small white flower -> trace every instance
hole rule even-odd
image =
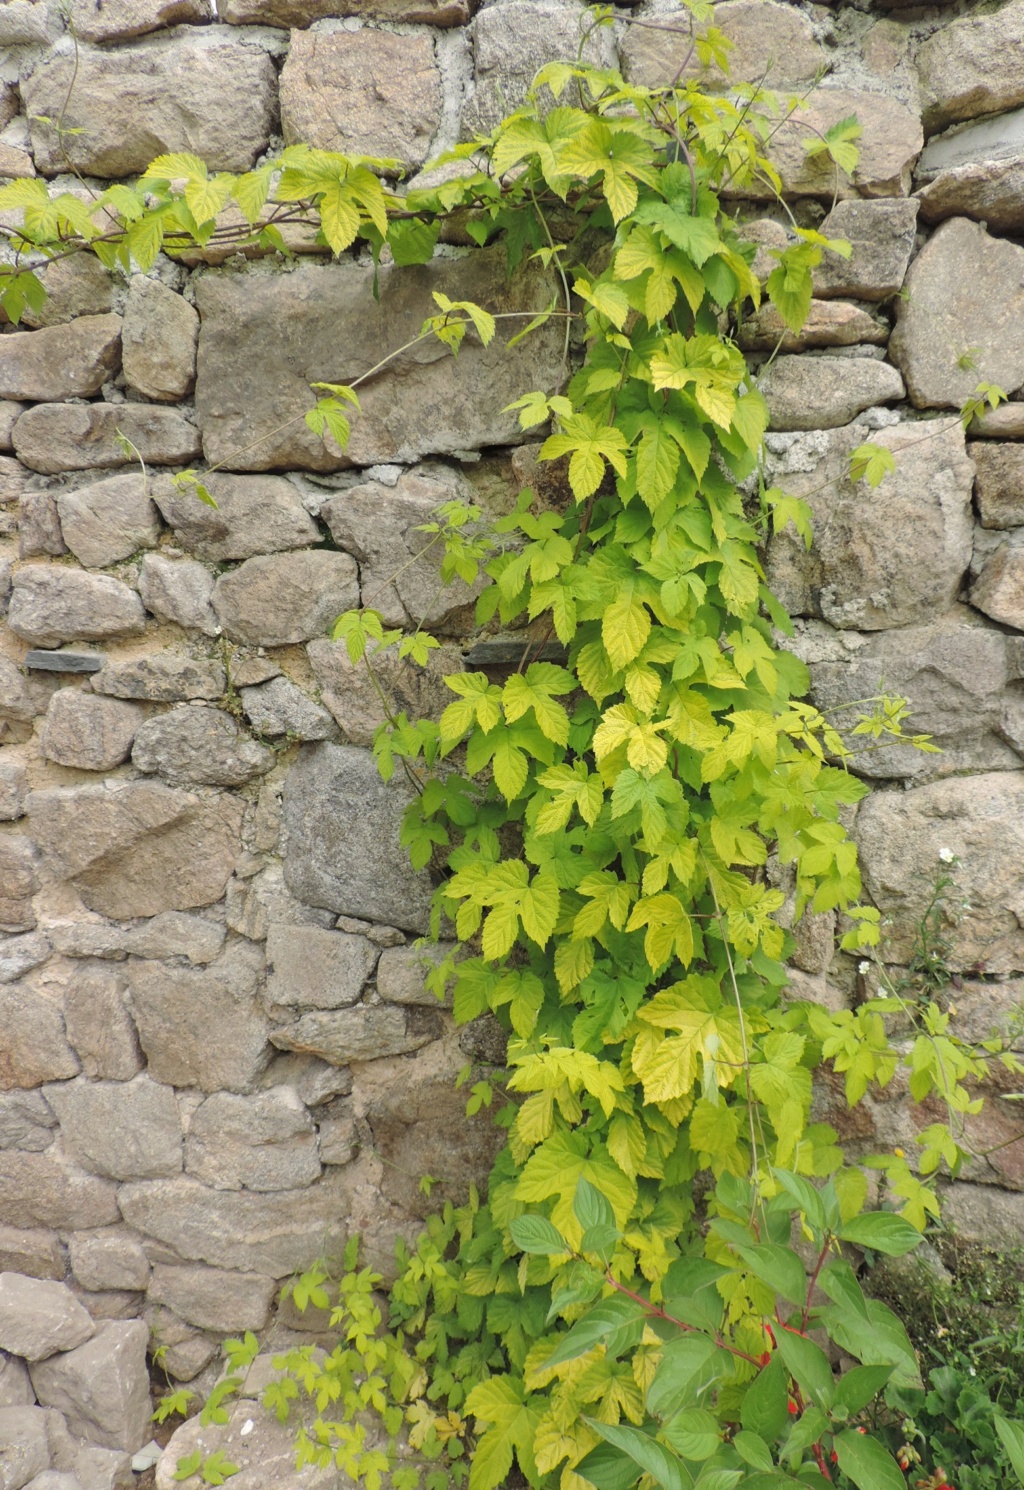
[[[870,962],[867,960],[861,960],[858,965],[858,973],[863,976],[867,974],[870,970]]]
[[[938,853],[938,858],[945,864],[952,864],[956,857],[954,851],[947,847],[941,847]]]
[[[254,1429],[254,1421],[251,1419],[247,1419],[240,1429],[240,1437],[248,1436]]]

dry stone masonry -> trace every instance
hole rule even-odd
[[[381,783],[369,750],[381,702],[328,630],[339,611],[370,603],[400,629],[426,623],[444,642],[425,668],[386,652],[379,664],[400,710],[436,714],[473,644],[472,587],[444,587],[420,526],[442,501],[472,499],[494,518],[535,478],[545,501],[562,497],[505,408],[521,392],[559,380],[563,331],[554,323],[515,349],[416,345],[368,384],[347,452],[313,436],[302,421],[314,380],[351,381],[414,336],[438,291],[501,311],[539,311],[557,288],[537,264],[506,278],[503,251],[446,241],[426,267],[374,269],[359,255],[329,263],[306,224],[286,229],[293,256],[198,249],[143,274],[109,276],[88,258],[51,263],[44,309],[0,333],[0,1429],[2,1490],[110,1490],[133,1483],[131,1459],[150,1439],[147,1352],[199,1392],[216,1376],[219,1339],[252,1328],[273,1347],[303,1337],[303,1317],[278,1301],[283,1280],[360,1231],[369,1258],[388,1272],[395,1235],[413,1235],[428,1207],[485,1174],[498,1140],[485,1115],[468,1121],[452,1080],[462,1066],[502,1063],[501,1033],[485,1023],[459,1030],[424,984],[430,885],[399,848],[402,782]],[[723,0],[714,19],[733,43],[733,78],[800,92],[802,105],[769,143],[795,221],[851,243],[851,257],[825,253],[807,326],[795,336],[765,307],[739,330],[771,409],[770,476],[814,508],[813,550],[784,532],[765,554],[770,582],[796,618],[795,649],[823,708],[885,688],[906,694],[941,755],[890,746],[863,759],[875,789],[855,821],[869,891],[884,914],[890,957],[907,957],[939,853],[955,852],[966,904],[951,951],[964,1027],[983,1037],[1024,994],[1024,4]],[[645,84],[702,75],[679,38],[629,23],[679,13],[675,0],[623,3],[614,28],[591,33],[575,0],[11,0],[0,6],[0,178],[37,174],[75,192],[141,171],[158,152],[190,149],[215,169],[246,170],[284,140],[379,156],[396,182],[514,107],[540,64],[583,54]],[[237,1489],[334,1484],[313,1469],[294,1475],[288,1432],[252,1411],[270,1367],[261,1356],[227,1425],[182,1428],[155,1481],[170,1490],[178,1454],[221,1447],[242,1466]],[[967,1236],[1018,1243],[1024,1223],[1024,1158],[990,1126],[991,1161],[948,1187],[948,1213]],[[830,917],[800,928],[792,992],[841,1005],[858,996],[854,966],[832,959]],[[767,192],[750,186],[731,203],[766,275],[790,230]],[[863,128],[852,178],[804,150],[809,135],[853,114]],[[868,439],[891,450],[896,469],[876,491],[845,477],[850,450]],[[980,380],[1001,384],[1011,401],[962,430],[958,409]],[[893,1100],[866,1109],[879,1142],[906,1139],[909,1119]],[[214,464],[207,508],[169,478]],[[430,1203],[415,1186],[426,1170],[440,1179]]]

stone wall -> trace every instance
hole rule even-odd
[[[430,670],[390,660],[392,687],[410,714],[438,707],[441,675],[468,665],[472,591],[441,591],[431,557],[391,578],[425,543],[416,525],[453,494],[505,511],[533,461],[504,405],[558,378],[562,333],[543,333],[513,350],[416,348],[368,386],[348,454],[324,446],[301,422],[312,380],[350,381],[416,332],[437,288],[502,309],[540,309],[552,290],[535,269],[505,282],[502,251],[444,245],[428,267],[382,271],[379,301],[367,261],[326,262],[302,226],[288,230],[297,257],[160,259],[150,275],[111,279],[82,257],[46,270],[50,299],[30,327],[0,334],[0,1018],[0,1271],[69,1284],[86,1316],[59,1300],[61,1361],[95,1349],[82,1321],[145,1321],[172,1379],[202,1378],[224,1333],[268,1326],[281,1281],[355,1229],[386,1267],[393,1237],[487,1169],[495,1138],[486,1118],[467,1121],[452,1079],[465,1063],[501,1062],[501,1038],[486,1024],[457,1031],[425,986],[415,939],[425,928],[430,884],[408,869],[397,837],[403,789],[380,784],[368,748],[380,706],[327,630],[340,610],[371,601],[394,626],[428,621],[446,645]],[[735,42],[733,74],[806,95],[770,147],[797,219],[852,242],[852,257],[825,256],[807,329],[786,339],[762,381],[773,414],[772,474],[815,508],[815,548],[779,537],[766,558],[822,704],[899,690],[943,754],[889,748],[863,758],[876,789],[856,821],[868,888],[886,916],[891,956],[906,956],[940,849],[957,853],[966,902],[952,954],[964,1027],[985,1034],[1024,989],[1024,246],[1024,0],[993,6],[822,5],[723,0],[715,20]],[[583,10],[566,0],[219,0],[73,0],[74,41],[56,2],[0,4],[0,175],[45,175],[74,190],[141,170],[160,151],[194,149],[214,167],[245,170],[285,140],[394,158],[406,174],[515,104],[536,66],[577,52]],[[947,1215],[970,1234],[1018,1242],[1024,1219],[1024,1145],[1007,1146],[949,1190]],[[668,80],[683,61],[679,38],[628,24],[675,8],[647,0],[586,48],[641,82]],[[864,992],[854,964],[831,963],[830,922],[801,928],[793,992],[839,1002]],[[853,180],[804,155],[805,123],[821,130],[855,112],[864,130]],[[867,438],[891,448],[897,469],[876,492],[843,479],[844,457]],[[850,1141],[906,1140],[910,1116],[894,1096],[857,1114]],[[734,205],[765,250],[786,243],[785,215],[751,189]],[[955,411],[981,378],[1001,384],[1015,399],[964,433]],[[769,307],[741,328],[755,365],[775,347],[784,328]],[[167,474],[207,462],[215,511],[178,492]],[[0,1353],[0,1407],[32,1400],[21,1379]],[[979,1140],[995,1146],[1012,1132],[997,1099],[979,1121]],[[74,1431],[110,1453],[139,1446],[106,1438],[72,1413]],[[283,1305],[273,1339],[302,1323]],[[120,431],[146,462],[146,478],[123,452]],[[431,1203],[416,1188],[424,1171],[439,1178]]]

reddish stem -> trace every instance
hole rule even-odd
[[[673,1317],[660,1307],[655,1305],[649,1300],[629,1289],[613,1277],[609,1271],[605,1273],[607,1282],[614,1288],[632,1300],[642,1305],[649,1314],[673,1324],[685,1332],[705,1333],[696,1327]],[[760,1359],[734,1346],[718,1332],[712,1338],[717,1346],[742,1359],[760,1368]]]
[[[826,1257],[830,1248],[830,1238],[826,1233],[826,1238],[809,1279],[806,1303],[802,1312],[801,1333],[806,1329],[812,1303],[813,1293]]]

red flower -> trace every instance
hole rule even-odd
[[[787,1402],[788,1413],[795,1416],[799,1411],[798,1406],[794,1399],[789,1398]]]

